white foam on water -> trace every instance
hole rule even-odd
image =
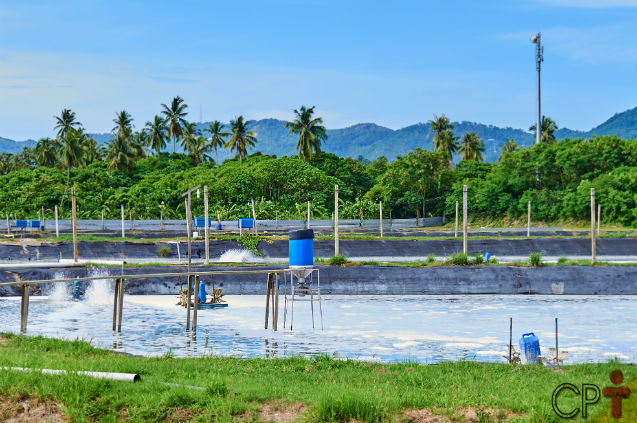
[[[53,283],[49,295],[49,299],[55,302],[62,302],[69,301],[71,298],[70,283]],[[52,279],[60,279],[64,278],[64,273],[60,271],[55,271]]]
[[[248,250],[230,249],[223,253],[217,261],[220,262],[243,263],[247,263],[260,262],[264,260],[257,256],[252,252]]]
[[[113,288],[111,279],[99,279],[90,281],[90,282],[85,292],[85,301],[89,304],[95,305],[98,304],[108,304],[112,303]],[[91,268],[89,271],[89,276],[109,276],[106,268]]]

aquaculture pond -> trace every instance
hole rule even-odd
[[[197,333],[185,331],[185,309],[176,305],[177,296],[126,295],[124,300],[122,333],[112,332],[112,288],[109,281],[98,281],[88,288],[83,301],[72,301],[69,286],[60,285],[48,296],[32,296],[29,309],[28,334],[62,338],[87,340],[98,346],[137,355],[156,355],[171,354],[179,357],[209,355],[245,357],[281,357],[295,355],[329,354],[336,357],[389,362],[410,360],[428,363],[461,359],[500,362],[509,342],[509,318],[513,317],[513,341],[516,346],[522,333],[533,332],[539,337],[543,354],[555,343],[555,317],[559,319],[559,349],[568,352],[566,363],[604,361],[613,358],[637,363],[637,296],[600,296],[480,295],[430,296],[426,295],[322,296],[323,327],[322,331],[318,305],[315,301],[315,326],[313,330],[309,302],[296,301],[294,312],[294,331],[289,329],[290,313],[283,328],[284,302],[281,295],[278,332],[264,328],[265,295],[226,296],[228,308],[199,311]],[[19,332],[19,302],[18,297],[0,297],[0,332]]]

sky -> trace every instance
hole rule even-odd
[[[563,127],[586,130],[637,104],[637,0],[375,1],[334,0],[150,1],[25,1],[0,0],[0,137],[20,140],[54,136],[54,116],[70,107],[88,132],[110,132],[116,112],[124,109],[131,113],[138,130],[178,94],[188,103],[189,121],[226,121],[240,115],[250,119],[274,118],[289,119],[301,105],[314,106],[328,128],[339,128],[368,121],[394,129],[429,120],[443,113],[455,121],[470,121],[527,129],[535,121],[536,79],[532,34],[541,32],[545,59],[542,70],[542,111]]]

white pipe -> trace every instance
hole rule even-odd
[[[33,369],[17,367],[2,367],[3,370],[22,371],[41,371],[42,373],[56,375],[74,374],[87,376],[95,378],[131,382],[135,382],[140,380],[140,376],[138,374],[124,373],[101,372],[83,371],[70,371],[64,370],[42,369]]]

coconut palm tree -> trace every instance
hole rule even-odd
[[[559,129],[555,121],[554,121],[549,117],[543,116],[541,123],[541,137],[540,142],[556,142],[555,131]],[[528,129],[533,132],[535,137],[536,129],[537,125],[535,124]]]
[[[200,134],[199,130],[196,128],[196,124],[193,122],[186,122],[182,129],[182,138],[180,143],[183,148],[185,152],[190,152],[190,148],[194,145],[196,139]]]
[[[193,163],[195,166],[205,161],[209,161],[212,157],[208,154],[213,150],[212,146],[208,142],[208,138],[204,136],[197,136],[189,145],[188,150],[189,154],[192,158]]]
[[[71,126],[64,134],[60,141],[60,148],[59,152],[61,161],[63,165],[67,170],[67,179],[64,193],[60,203],[60,208],[62,208],[64,199],[66,195],[70,181],[70,169],[82,163],[82,156],[84,152],[84,144],[86,137],[81,128],[76,129]]]
[[[223,147],[230,148],[231,151],[236,151],[241,163],[247,155],[247,149],[255,145],[257,141],[256,136],[253,132],[248,130],[247,127],[254,122],[252,121],[244,121],[243,115],[230,121],[231,133],[230,137]]]
[[[166,132],[166,125],[163,119],[159,116],[155,115],[152,122],[148,121],[143,131],[147,131],[147,137],[146,139],[149,146],[159,155],[162,149],[165,148],[167,139]]]
[[[454,136],[453,131],[454,126],[450,122],[448,118],[443,114],[439,117],[434,114],[434,119],[428,122],[430,126],[430,130],[429,131],[434,133],[432,143],[435,150],[445,152],[448,157],[450,164],[451,162],[453,154],[458,150],[457,137]]]
[[[146,157],[146,152],[145,147],[148,143],[147,136],[144,131],[139,131],[141,132],[136,132],[131,135],[127,138],[135,159]]]
[[[53,167],[58,161],[58,157],[59,143],[57,140],[48,138],[41,138],[36,144],[33,150],[35,157],[36,164],[39,166]]]
[[[116,118],[112,121],[117,125],[111,129],[117,136],[127,137],[131,134],[132,130],[132,123],[134,119],[132,117],[126,110],[122,110],[121,112],[117,113]]]
[[[211,135],[210,142],[210,146],[214,149],[215,153],[215,161],[218,165],[218,148],[223,148],[225,142],[224,138],[231,134],[223,131],[223,125],[220,121],[216,120],[209,125],[207,130]]]
[[[96,142],[95,140],[87,137],[84,141],[82,146],[81,163],[83,165],[88,165],[97,161],[101,161],[104,156],[104,147]]]
[[[176,139],[182,136],[182,125],[186,124],[185,116],[187,115],[186,110],[188,106],[186,105],[181,97],[178,96],[173,98],[173,99],[169,108],[166,104],[162,104],[163,109],[161,113],[165,116],[164,122],[168,125],[168,134],[173,140],[173,153],[175,153],[175,149]]]
[[[326,128],[320,124],[324,123],[320,117],[311,119],[314,112],[315,106],[308,108],[302,105],[299,110],[294,110],[295,117],[294,121],[289,121],[285,123],[285,127],[288,128],[288,133],[299,134],[299,139],[297,143],[298,156],[308,162],[312,157],[313,153],[318,156],[321,151],[321,142],[327,139]]]
[[[105,160],[107,164],[108,169],[113,170],[118,170],[124,173],[129,172],[134,167],[135,161],[135,152],[129,141],[129,139],[120,135],[116,135],[108,144]]]
[[[519,148],[514,139],[508,139],[503,145],[501,153],[499,159],[498,157],[498,161],[502,160],[505,155],[509,153],[517,151]]]
[[[58,130],[55,137],[59,140],[63,138],[71,129],[79,128],[82,125],[76,119],[76,114],[69,109],[63,109],[61,114],[59,117],[55,116],[54,117],[56,120],[56,124],[54,128]]]
[[[459,150],[462,155],[462,160],[472,160],[483,161],[482,154],[485,150],[483,143],[479,136],[474,132],[470,132],[464,134]]]

